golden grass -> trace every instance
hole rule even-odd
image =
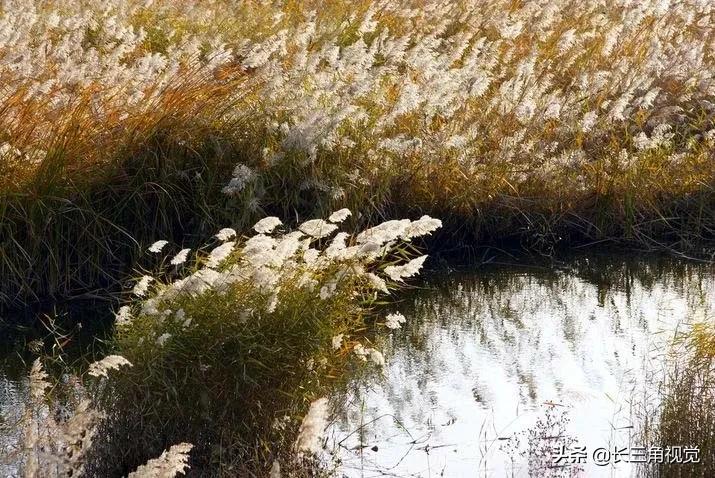
[[[467,33],[485,40],[490,55],[481,60],[500,75],[481,96],[461,102],[453,115],[426,115],[421,107],[396,117],[389,128],[373,129],[400,98],[406,78],[423,88],[420,70],[376,55],[369,69],[395,63],[396,73],[359,98],[337,98],[313,84],[317,74],[301,73],[301,54],[315,55],[325,46],[350,47],[360,40],[369,45],[387,31],[387,38],[413,35],[404,48],[416,46],[435,26],[429,10],[415,9],[409,22],[399,8],[375,9],[373,2],[288,2],[279,9],[265,2],[247,2],[236,10],[230,2],[157,2],[149,8],[135,6],[124,22],[147,33],[141,42],[123,56],[120,63],[129,67],[149,53],[171,58],[170,50],[194,38],[201,40],[198,57],[205,56],[212,38],[219,38],[239,53],[215,69],[203,66],[206,59],[180,57],[174,75],[141,86],[146,101],[131,105],[122,90],[87,77],[82,84],[54,85],[48,92],[27,96],[34,83],[3,72],[12,92],[0,102],[0,138],[25,155],[5,154],[0,162],[0,277],[6,285],[0,293],[1,304],[21,306],[33,300],[72,295],[113,285],[131,266],[138,250],[158,236],[185,242],[222,224],[245,228],[264,214],[276,214],[287,220],[321,215],[343,205],[359,213],[364,224],[390,217],[427,213],[445,219],[444,245],[506,243],[548,249],[608,241],[630,246],[702,253],[703,245],[712,244],[714,227],[712,143],[702,138],[714,125],[689,78],[665,74],[654,81],[664,99],[659,108],[634,108],[629,117],[588,133],[568,124],[589,111],[601,111],[620,97],[621,82],[593,91],[569,107],[570,120],[535,118],[523,124],[515,113],[494,107],[503,86],[533,54],[538,66],[528,81],[539,87],[565,95],[577,88],[579,75],[597,75],[620,62],[639,73],[652,55],[651,37],[664,27],[664,19],[647,15],[610,56],[600,53],[608,39],[592,24],[595,13],[569,3],[548,34],[527,33],[505,41],[494,21],[507,13],[518,17],[526,6],[521,2],[485,1],[478,16],[462,14],[468,4],[439,5],[450,13],[439,36],[449,53]],[[283,104],[300,88],[322,100],[320,113],[330,117],[335,100],[364,109],[368,117],[361,125],[344,121],[335,128],[336,137],[355,143],[351,147],[318,148],[313,159],[304,149],[284,146],[284,135],[274,125],[300,123],[304,111]],[[288,40],[282,58],[269,61],[297,78],[285,86],[284,98],[267,96],[266,84],[273,79],[260,68],[243,67],[247,45],[261,45],[282,29],[291,34],[301,31],[309,18],[316,18],[316,32],[304,49]],[[681,108],[677,121],[665,116],[675,135],[667,146],[639,151],[634,142],[639,132],[651,133],[662,112],[674,104]],[[259,178],[237,197],[226,197],[221,192],[237,163],[249,165]],[[83,48],[107,55],[112,50],[101,24],[83,31]],[[379,141],[401,137],[425,139],[425,148],[395,152],[379,149]],[[471,127],[479,130],[466,149],[441,147],[450,135],[460,136]],[[559,41],[571,29],[586,32],[580,45],[562,53]],[[461,67],[479,42],[469,39],[463,54],[455,55],[449,70]],[[361,34],[362,18],[374,9],[375,30]],[[52,78],[61,66],[49,63],[43,77]],[[57,29],[47,29],[48,42],[63,39]],[[606,18],[616,26],[622,11],[615,8]],[[690,42],[699,30],[689,27],[683,30]],[[584,155],[570,162],[568,152],[577,150]],[[39,6],[40,17],[58,7]],[[325,74],[325,60],[319,60],[318,73]],[[403,8],[420,6],[420,2],[405,2]],[[53,99],[58,95],[68,100],[58,105]]]

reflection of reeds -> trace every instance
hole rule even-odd
[[[543,325],[552,334],[556,334],[581,358],[580,351],[592,350],[591,341],[609,344],[629,336],[627,345],[615,353],[587,355],[586,363],[603,360],[606,372],[613,372],[619,383],[618,394],[608,392],[614,409],[603,423],[613,427],[608,442],[588,442],[590,452],[597,446],[641,446],[631,432],[632,416],[639,412],[636,407],[643,382],[656,383],[656,377],[641,378],[642,368],[649,374],[663,358],[661,343],[667,342],[678,322],[712,314],[711,292],[713,280],[708,265],[651,256],[577,256],[554,267],[538,267],[538,263],[515,263],[510,267],[487,265],[464,272],[450,271],[449,275],[433,274],[424,281],[422,288],[408,292],[400,309],[408,318],[404,333],[390,338],[386,356],[395,368],[390,368],[390,374],[400,378],[377,386],[370,384],[353,392],[360,399],[378,387],[379,395],[390,402],[392,411],[414,432],[435,405],[421,398],[434,396],[443,377],[461,374],[478,379],[488,367],[472,367],[480,355],[469,351],[475,344],[492,356],[504,355],[503,362],[509,364],[519,355],[529,357],[531,367],[522,365],[503,367],[519,384],[526,404],[540,400],[538,385],[554,366],[553,356],[543,363],[534,361],[535,351],[529,347],[514,348],[514,344],[522,341],[519,331]],[[499,382],[477,384],[472,391],[476,402],[490,405],[501,400],[508,387],[498,374]],[[601,311],[604,328],[596,337],[583,332],[596,320],[589,315],[592,310]],[[356,419],[351,406],[342,418],[343,423],[354,424]],[[534,321],[532,315],[545,311],[558,320],[551,324],[548,316]],[[380,407],[369,411],[368,421],[386,410]],[[614,355],[622,359],[618,367],[611,368]],[[582,401],[575,393],[567,399]],[[619,473],[630,465],[621,463]],[[491,467],[495,460],[490,456],[488,461]],[[600,397],[604,390],[595,390]]]

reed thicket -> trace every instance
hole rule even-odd
[[[296,231],[284,232],[279,218],[267,217],[255,224],[256,235],[240,239],[234,229],[223,228],[206,247],[191,251],[160,239],[146,253],[158,256],[155,271],[137,277],[132,292],[134,299],[117,311],[115,336],[108,343],[110,355],[89,365],[81,381],[73,370],[56,388],[81,394],[74,417],[57,424],[49,419],[43,392],[27,406],[33,417],[22,425],[52,438],[49,443],[35,440],[20,447],[24,472],[60,465],[73,468],[76,476],[122,476],[179,443],[193,443],[190,464],[195,473],[216,476],[265,476],[273,465],[291,476],[313,476],[326,466],[319,455],[330,410],[326,399],[320,397],[364,362],[380,369],[386,361],[368,331],[379,327],[398,328],[406,319],[397,313],[379,317],[373,308],[391,291],[419,272],[427,256],[415,257],[414,239],[430,234],[441,226],[440,221],[424,216],[417,220],[391,220],[353,235],[336,230],[352,213],[344,208],[323,219],[304,221]],[[89,441],[64,465],[64,428],[80,421]],[[49,386],[40,368],[33,373],[42,379],[41,393]]]
[[[693,250],[713,239],[713,31],[712,4],[700,0],[631,2],[621,0],[536,2],[497,0],[452,1],[266,2],[111,2],[91,7],[80,1],[45,2],[17,0],[5,2],[0,12],[0,112],[0,272],[3,304],[21,305],[32,299],[62,296],[113,284],[156,236],[190,244],[220,224],[245,229],[267,213],[289,220],[326,214],[338,207],[349,206],[365,224],[391,216],[431,214],[445,219],[445,239],[467,243],[509,240],[536,248],[611,240],[660,249]]]
[[[715,334],[715,330],[711,322],[700,322],[694,324],[677,336],[675,347],[676,355],[668,364],[664,378],[657,392],[658,408],[651,416],[645,417],[641,432],[644,442],[664,448],[677,447],[693,449],[697,449],[697,459],[683,462],[683,458],[674,453],[662,462],[653,464],[643,468],[640,475],[650,477],[706,477],[715,473]]]

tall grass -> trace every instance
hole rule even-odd
[[[708,2],[686,0],[666,9],[663,2],[518,2],[503,0],[413,2],[245,2],[237,9],[233,2],[112,2],[100,8],[72,0],[52,3],[13,0],[0,10],[0,78],[7,87],[0,97],[0,268],[2,304],[22,305],[31,300],[82,292],[115,283],[150,238],[165,237],[188,243],[222,223],[244,228],[267,213],[287,219],[326,214],[340,203],[357,212],[365,225],[388,217],[428,213],[445,219],[445,242],[510,241],[531,248],[613,241],[659,249],[698,251],[713,240],[713,133],[712,12]]]
[[[412,240],[440,228],[440,221],[425,217],[415,221],[389,221],[355,235],[335,231],[351,213],[343,208],[324,220],[304,221],[298,231],[279,233],[280,221],[271,216],[255,224],[256,235],[239,239],[233,229],[222,229],[207,247],[191,251],[165,241],[156,242],[148,253],[157,255],[155,270],[138,278],[132,292],[135,298],[117,312],[116,334],[108,343],[110,355],[82,370],[82,378],[64,379],[82,392],[76,414],[93,422],[81,457],[76,453],[68,465],[84,476],[123,476],[178,443],[192,443],[190,465],[194,473],[215,476],[265,476],[274,463],[290,476],[314,476],[327,466],[318,456],[329,409],[322,395],[364,361],[378,368],[384,365],[383,355],[370,343],[368,329],[375,327],[399,327],[400,317],[377,317],[374,309],[382,296],[419,272],[426,256],[412,258],[415,251]],[[40,406],[27,408],[37,416],[25,423],[52,438],[48,464],[61,459],[65,434],[44,422]],[[33,450],[44,443],[25,447],[25,469],[32,465]],[[39,368],[34,372],[45,385],[47,376]]]
[[[103,418],[103,414],[93,407],[87,391],[80,383],[78,377],[72,375],[63,387],[53,385],[38,358],[32,366],[29,377],[29,396],[21,411],[22,417],[15,425],[21,428],[22,435],[18,443],[6,445],[2,451],[1,459],[14,458],[15,469],[25,478],[66,476],[73,477],[86,476],[88,459],[97,436],[98,424]],[[172,478],[188,469],[188,455],[192,448],[192,444],[182,443],[169,448],[156,458],[152,458],[127,475],[130,478]],[[120,357],[110,356],[89,366],[87,376],[107,377],[108,371],[132,364]],[[56,398],[59,394],[64,394],[61,406]]]
[[[697,322],[678,334],[673,345],[674,351],[666,363],[664,373],[650,400],[655,402],[655,409],[651,403],[640,414],[640,440],[648,446],[660,447],[664,450],[679,448],[681,452],[666,453],[664,458],[642,466],[639,471],[639,476],[654,477],[710,477],[715,471],[715,416],[713,412],[715,404],[715,369],[713,361],[715,357],[715,330],[710,322]],[[697,459],[684,461],[682,452],[685,448],[697,450]]]
[[[0,236],[3,246],[0,256],[0,272],[4,279],[1,299],[5,304],[20,305],[32,298],[62,297],[73,292],[85,292],[116,284],[143,246],[159,234],[182,241],[211,228],[230,211],[219,190],[233,166],[236,156],[220,142],[217,130],[238,128],[236,124],[219,123],[214,95],[221,96],[221,88],[232,88],[231,83],[224,85],[177,85],[178,91],[168,91],[158,100],[155,109],[139,116],[98,128],[89,112],[81,112],[89,106],[80,103],[77,121],[52,134],[64,139],[65,144],[51,145],[45,158],[26,179],[19,172],[4,179],[15,179],[16,183],[3,186],[0,214]]]
[[[54,358],[64,376],[60,382],[50,382],[38,359],[30,376],[32,392],[20,425],[28,432],[15,451],[22,471],[26,477],[71,472],[72,476],[124,476],[136,468],[136,476],[174,476],[169,470],[183,470],[189,461],[194,473],[228,476],[263,476],[271,469],[282,468],[285,473],[314,476],[326,465],[317,458],[328,406],[315,407],[309,403],[342,378],[349,367],[368,361],[379,367],[385,363],[380,352],[371,346],[364,331],[373,324],[384,326],[371,310],[379,296],[418,272],[425,257],[409,260],[414,250],[411,241],[438,228],[441,222],[427,217],[414,221],[391,221],[352,236],[344,232],[330,238],[351,212],[344,208],[324,220],[306,221],[298,231],[282,234],[273,232],[281,222],[272,216],[255,224],[256,236],[237,239],[235,230],[223,228],[206,248],[191,251],[165,241],[155,242],[147,253],[156,255],[154,276],[140,276],[132,291],[136,298],[117,312],[116,335],[108,344],[110,355],[85,367],[68,371],[62,355]],[[79,449],[75,449],[74,436],[84,437]]]

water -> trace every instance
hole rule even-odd
[[[591,453],[600,446],[609,449],[637,444],[639,423],[657,407],[656,388],[668,363],[664,351],[676,329],[715,316],[715,275],[709,266],[648,257],[590,256],[569,260],[559,268],[505,264],[434,274],[392,309],[403,312],[409,319],[403,329],[375,337],[388,361],[383,373],[357,377],[345,388],[334,393],[339,416],[329,429],[328,458],[339,459],[338,474],[350,477],[407,477],[530,476],[559,476],[632,476],[635,465],[624,463],[595,466]],[[27,366],[13,348],[0,355],[0,438],[0,450],[10,452],[20,433],[12,423],[22,412],[27,389]],[[578,468],[550,468],[553,447],[569,450],[585,445],[588,460]],[[17,471],[12,463],[0,463],[0,476],[13,476]],[[83,338],[77,346],[89,354],[96,345],[92,338]]]
[[[4,354],[0,358],[0,476],[6,477],[17,476],[17,468],[14,463],[17,457],[18,450],[17,446],[20,433],[16,424],[24,411],[25,398],[28,392],[26,371],[26,367],[18,355],[10,350],[3,350]]]
[[[20,476],[17,465],[20,454],[20,446],[22,431],[18,425],[22,418],[29,393],[29,370],[36,356],[30,351],[42,349],[47,354],[61,355],[66,364],[73,364],[96,359],[105,355],[103,340],[106,339],[112,317],[108,306],[104,303],[97,303],[89,301],[77,301],[70,304],[64,304],[56,310],[37,312],[36,327],[11,327],[7,324],[28,324],[31,318],[31,311],[15,320],[11,317],[0,317],[0,477],[11,477]]]
[[[609,449],[639,446],[638,431],[644,416],[652,416],[658,396],[654,391],[667,367],[666,346],[677,329],[712,316],[715,305],[715,276],[710,268],[666,260],[613,258],[580,258],[558,272],[511,266],[496,266],[481,270],[440,275],[427,282],[426,288],[396,307],[408,317],[407,328],[383,336],[387,365],[384,376],[362,378],[335,396],[342,414],[331,428],[328,449],[340,461],[339,472],[348,477],[398,476],[402,477],[533,476],[633,476],[637,465],[599,455],[603,466],[594,464],[593,453],[597,448]],[[554,450],[564,446],[565,455],[585,445],[586,463],[566,468],[554,468]]]

